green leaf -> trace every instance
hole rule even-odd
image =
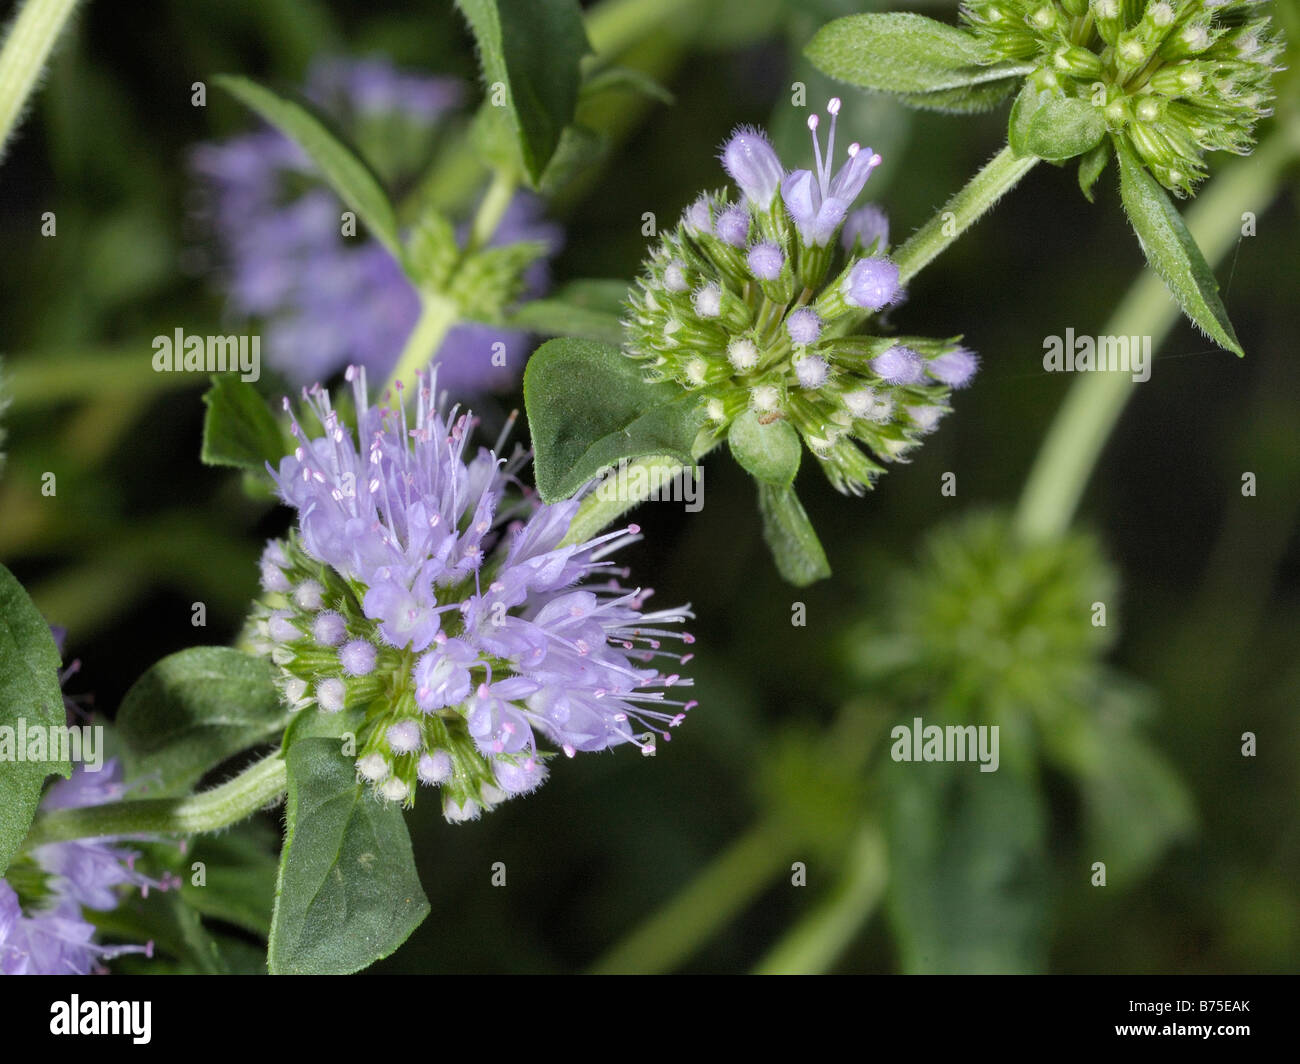
[[[459,308],[461,319],[493,323],[499,319],[504,306],[520,295],[525,284],[524,273],[528,266],[546,253],[546,244],[539,241],[521,241],[504,245],[484,247],[462,259],[447,291],[447,296]]]
[[[265,120],[298,144],[317,166],[346,209],[354,210],[371,232],[401,262],[401,249],[395,212],[378,178],[365,162],[315,115],[303,105],[280,95],[246,78],[221,74],[215,79],[217,84],[228,91]]]
[[[831,570],[820,542],[792,486],[777,487],[760,481],[758,485],[760,512],[762,517],[764,538],[772,553],[778,570],[783,578],[796,586],[803,587],[830,576]]]
[[[628,288],[624,281],[596,279],[571,281],[546,298],[523,304],[510,319],[509,324],[545,335],[575,337],[618,346],[623,340],[622,316]]]
[[[406,261],[409,276],[416,287],[429,292],[442,293],[452,278],[462,253],[456,239],[454,227],[447,217],[435,209],[427,208],[421,214],[411,231],[406,244]]]
[[[1022,68],[1011,68],[1011,72],[990,80],[971,84],[958,88],[941,90],[925,93],[896,94],[896,98],[914,108],[953,114],[963,114],[978,113],[990,110],[1002,103],[1014,90],[1025,72]],[[999,71],[1007,68],[997,67]]]
[[[1084,99],[1053,96],[1038,110],[1030,121],[1026,136],[1026,145],[1035,155],[1049,161],[1059,162],[1078,156],[1096,147],[1105,135],[1105,125],[1100,110]]]
[[[125,746],[124,756],[129,776],[148,776],[158,784],[150,789],[150,797],[184,794],[207,772],[233,755],[281,734],[289,718],[272,681],[274,667],[267,661],[227,647],[195,647],[169,655],[150,668],[127,692],[117,715],[118,733]]]
[[[917,106],[956,111],[981,110],[993,105],[1010,91],[1015,79],[1034,69],[1028,64],[988,63],[984,45],[970,33],[913,13],[854,15],[834,20],[821,28],[804,52],[824,74],[868,90],[897,94]]]
[[[286,755],[288,771],[287,829],[268,946],[268,961],[271,974],[351,974],[393,953],[428,915],[430,907],[420,885],[401,807],[375,799],[368,786],[357,783],[354,759],[341,754],[339,741],[327,738],[303,738],[290,745]]]
[[[572,122],[582,82],[581,59],[591,51],[577,0],[456,0],[467,20],[478,45],[480,63],[490,105],[495,86],[504,86],[504,103],[511,117],[524,170],[530,181],[536,186],[560,142],[562,131]]]
[[[1014,152],[1022,157],[1031,155],[1053,162],[1060,162],[1089,151],[1100,143],[1105,134],[1105,125],[1100,110],[1086,100],[1062,96],[1050,89],[1039,89],[1032,78],[1025,83],[1012,109],[1008,127],[1008,140]]]
[[[470,140],[474,153],[483,164],[491,169],[515,172],[520,169],[520,152],[514,122],[504,106],[493,106],[490,98],[483,102],[474,115],[470,129]]]
[[[1139,726],[1152,715],[1151,697],[1140,688],[1109,678],[1087,697],[1085,708],[1060,718],[1044,734],[1045,755],[1074,778],[1081,797],[1088,860],[1105,862],[1108,886],[1124,886],[1148,871],[1171,843],[1190,834],[1196,819],[1190,794],[1166,759],[1141,736]]]
[[[256,474],[262,480],[267,479],[267,462],[274,467],[293,450],[267,403],[253,385],[228,375],[213,375],[211,388],[202,396],[206,407],[200,458],[207,465],[239,468]]]
[[[68,777],[73,769],[67,758],[33,761],[19,756],[19,731],[39,728],[47,739],[46,755],[50,730],[67,725],[59,676],[60,656],[49,627],[15,576],[0,564],[0,752],[0,855],[0,875],[4,872],[26,836],[40,800],[41,791],[47,777],[52,774]]]
[[[786,420],[780,418],[763,425],[755,411],[747,409],[731,423],[728,440],[733,456],[742,467],[759,481],[778,487],[786,487],[793,483],[802,455],[802,444],[798,434]]]
[[[910,974],[1000,974],[1041,972],[1046,962],[1047,856],[1042,799],[1034,783],[1018,774],[1004,757],[999,771],[984,773],[977,762],[888,762],[890,878],[888,912],[899,947],[903,970]],[[899,740],[911,746],[911,735]]]
[[[675,101],[673,94],[659,82],[644,71],[629,67],[615,66],[606,66],[590,74],[582,84],[581,97],[584,103],[607,92],[629,91],[671,106]]]
[[[1111,155],[1111,145],[1109,140],[1104,140],[1081,159],[1078,171],[1078,179],[1080,188],[1084,196],[1090,203],[1095,201],[1093,187],[1108,163]]]
[[[1219,294],[1218,284],[1211,269],[1166,192],[1147,171],[1122,139],[1116,137],[1115,144],[1120,170],[1120,188],[1122,201],[1146,258],[1176,298],[1186,315],[1204,332],[1222,347],[1240,356],[1244,355]]]
[[[1080,777],[1089,854],[1106,863],[1108,885],[1120,886],[1133,881],[1147,871],[1159,858],[1170,842],[1189,834],[1195,821],[1191,797],[1171,766],[1139,736],[1126,729],[1109,728],[1101,738],[1105,756],[1096,759],[1093,772]]]
[[[554,198],[585,170],[593,167],[603,160],[609,149],[609,136],[581,124],[574,124],[565,128],[557,147],[537,185],[538,191],[547,198]]]
[[[1026,80],[1010,110],[1008,124],[1008,145],[1017,156],[1024,157],[1032,154],[1025,143],[1029,122],[1040,105],[1047,92],[1036,87],[1031,80]]]
[[[563,338],[548,341],[529,359],[524,378],[525,405],[535,453],[535,473],[538,492],[546,503],[570,497],[605,469],[625,459],[662,455],[684,465],[692,464],[692,448],[705,419],[699,399],[670,382],[646,383],[639,365],[615,347],[593,341]]]

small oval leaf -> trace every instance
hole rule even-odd
[[[646,383],[639,364],[611,345],[563,337],[543,344],[527,363],[524,384],[526,410],[533,441],[536,484],[543,501],[552,503],[572,496],[604,470],[623,460],[653,455],[668,457],[684,465],[693,462],[692,448],[706,417],[698,398],[672,383]]]
[[[428,915],[430,908],[416,873],[411,844],[400,805],[377,800],[367,785],[358,784],[354,760],[341,754],[338,740],[321,737],[294,741],[285,753],[288,771],[287,825],[268,946],[268,964],[271,974],[351,974],[393,953]]]
[[[796,586],[803,587],[830,576],[831,572],[824,550],[792,486],[778,487],[759,482],[759,499],[764,538],[771,551],[778,570],[784,579]]]
[[[733,455],[741,466],[759,481],[776,486],[786,486],[792,483],[797,473],[802,455],[802,444],[797,433],[786,419],[777,419],[764,424],[754,410],[746,410],[733,421],[729,431],[728,440]]]
[[[1106,129],[1100,110],[1084,99],[1047,94],[1047,98],[1035,110],[1024,133],[1024,147],[1030,153],[1048,161],[1060,162],[1088,152],[1099,144],[1105,135]]]
[[[150,778],[150,798],[184,793],[220,762],[248,748],[278,737],[290,718],[273,683],[273,669],[268,661],[228,647],[194,647],[164,657],[141,676],[125,695],[117,715],[118,736],[124,741],[124,760],[130,776]]]
[[[924,93],[953,89],[1006,76],[987,72],[985,48],[973,34],[911,12],[853,15],[833,20],[818,31],[804,52],[820,70],[834,78],[871,90],[903,94]]]

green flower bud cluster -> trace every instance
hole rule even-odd
[[[1160,183],[1177,195],[1189,195],[1206,175],[1204,155],[1215,150],[1246,154],[1253,148],[1255,123],[1270,113],[1271,84],[1283,46],[1267,15],[1260,15],[1260,0],[969,0],[962,12],[963,19],[986,46],[989,62],[1030,60],[1041,64],[1029,80],[1036,90],[1087,101],[1102,110],[1107,131],[1126,140]]]
[[[723,191],[701,195],[652,252],[630,300],[625,352],[642,363],[650,381],[670,380],[701,397],[714,439],[726,438],[730,430],[753,431],[751,423],[791,425],[839,491],[861,495],[884,468],[877,462],[901,460],[948,410],[949,389],[967,384],[978,362],[957,340],[884,335],[878,315],[903,297],[898,268],[886,255],[887,221],[875,206],[848,215],[848,207],[879,158],[853,144],[843,173],[832,178],[829,147],[824,164],[818,148],[819,172],[797,171],[776,182],[783,170],[761,132],[740,129],[726,147],[722,158],[746,195],[736,204]],[[839,111],[839,100],[831,100],[832,119]]]
[[[883,577],[892,584],[888,617],[851,630],[842,642],[860,680],[887,680],[894,694],[921,702],[938,700],[958,718],[970,716],[1010,725],[1027,713],[1050,731],[1074,711],[1092,713],[1097,692],[1108,684],[1103,657],[1113,644],[1117,620],[1112,614],[1119,584],[1093,537],[1082,534],[1033,545],[1020,542],[1004,515],[979,513],[938,528],[926,538],[917,567]]]

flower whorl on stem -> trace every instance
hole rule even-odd
[[[364,370],[348,372],[356,405],[355,438],[318,385],[303,394],[323,432],[313,437],[294,419],[298,447],[272,471],[282,499],[298,511],[297,529],[286,540],[269,543],[262,562],[262,584],[268,595],[255,617],[255,640],[280,668],[281,688],[288,705],[328,713],[358,709],[365,717],[357,738],[356,771],[385,799],[413,804],[418,784],[442,787],[444,813],[450,821],[472,819],[506,798],[531,791],[545,779],[548,754],[538,747],[539,734],[571,755],[631,743],[649,755],[694,703],[671,699],[667,689],[691,683],[654,663],[690,659],[663,646],[666,639],[694,640],[670,627],[691,615],[686,608],[647,612],[648,590],[622,586],[627,571],[613,568],[606,556],[638,538],[636,525],[575,544],[564,543],[578,500],[545,506],[521,490],[515,475],[527,457],[518,447],[509,460],[486,448],[468,449],[475,423],[468,413],[440,411],[431,383],[422,379],[411,412],[400,391],[389,406],[368,405]]]
[[[794,427],[838,490],[858,494],[883,470],[857,443],[885,462],[901,458],[946,414],[949,389],[967,384],[977,368],[976,356],[953,340],[885,336],[865,331],[879,313],[903,301],[898,268],[887,256],[888,223],[880,209],[870,205],[849,213],[881,157],[856,143],[849,145],[847,162],[835,171],[835,132],[841,101],[832,98],[826,152],[818,141],[819,115],[810,116],[816,170],[786,171],[763,131],[742,126],[722,147],[721,162],[743,195],[737,204],[723,191],[700,196],[652,253],[629,306],[627,354],[643,363],[651,380],[670,379],[703,397],[715,437],[722,438],[739,415],[752,410],[764,424],[783,418]]]

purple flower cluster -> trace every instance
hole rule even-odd
[[[270,129],[199,146],[192,154],[192,167],[210,189],[210,210],[223,261],[221,279],[231,313],[263,322],[266,361],[295,386],[326,379],[354,362],[387,377],[420,314],[420,298],[394,257],[376,240],[341,235],[341,208],[333,193],[314,182],[314,165],[292,141]],[[406,129],[431,134],[461,103],[464,88],[458,80],[402,73],[381,60],[334,60],[320,61],[309,75],[306,96],[347,126],[378,119],[402,120]],[[476,393],[513,386],[527,353],[527,333],[466,323],[451,330],[438,351],[440,381],[458,392]],[[553,255],[562,242],[561,228],[545,219],[540,198],[519,192],[507,208],[490,242],[492,247],[526,241],[544,243]],[[546,258],[534,262],[524,276],[525,296],[537,297],[550,285]],[[506,344],[505,358],[491,358],[494,342]]]
[[[294,420],[298,448],[272,471],[283,500],[299,512],[296,536],[267,546],[261,578],[271,600],[255,629],[261,647],[280,667],[285,698],[295,709],[313,705],[325,713],[364,708],[367,723],[358,737],[357,771],[386,799],[411,803],[418,783],[442,786],[444,813],[451,820],[470,819],[508,797],[535,789],[547,773],[539,736],[571,755],[632,743],[648,754],[693,704],[668,698],[667,689],[691,682],[658,667],[657,658],[679,665],[691,657],[664,648],[666,638],[693,639],[669,627],[691,616],[686,609],[645,611],[649,590],[626,587],[606,556],[637,537],[635,525],[582,543],[566,541],[578,500],[547,506],[521,490],[516,474],[527,458],[519,449],[507,460],[487,448],[470,449],[473,418],[454,409],[444,416],[423,378],[413,404],[369,405],[364,370],[349,367],[358,425],[355,439],[318,385],[303,394],[324,434],[312,437]]]
[[[728,438],[737,417],[749,410],[766,423],[780,419],[792,425],[837,490],[858,495],[873,485],[885,462],[904,460],[949,410],[950,391],[968,385],[978,368],[978,357],[955,338],[895,337],[882,314],[906,301],[903,272],[889,256],[889,220],[877,204],[854,207],[881,156],[853,142],[837,169],[835,154],[840,99],[828,101],[824,146],[821,115],[808,117],[814,168],[787,170],[763,130],[741,126],[722,144],[720,162],[742,195],[734,202],[729,191],[702,194],[685,209],[680,225],[663,235],[630,299],[624,352],[641,363],[649,381],[671,380],[699,397],[714,439]]]
[[[133,868],[137,855],[108,839],[83,839],[39,845],[18,860],[25,861],[41,886],[33,903],[25,907],[14,885],[0,878],[0,974],[87,974],[112,957],[128,953],[152,954],[152,942],[144,946],[105,946],[95,941],[96,927],[84,918],[82,907],[109,912],[118,905],[121,885],[134,885],[146,891],[152,886],[165,889],[172,884],[152,881]],[[42,802],[42,809],[81,808],[118,800],[126,793],[117,761],[110,758],[97,773],[78,767],[69,779],[54,784]]]

